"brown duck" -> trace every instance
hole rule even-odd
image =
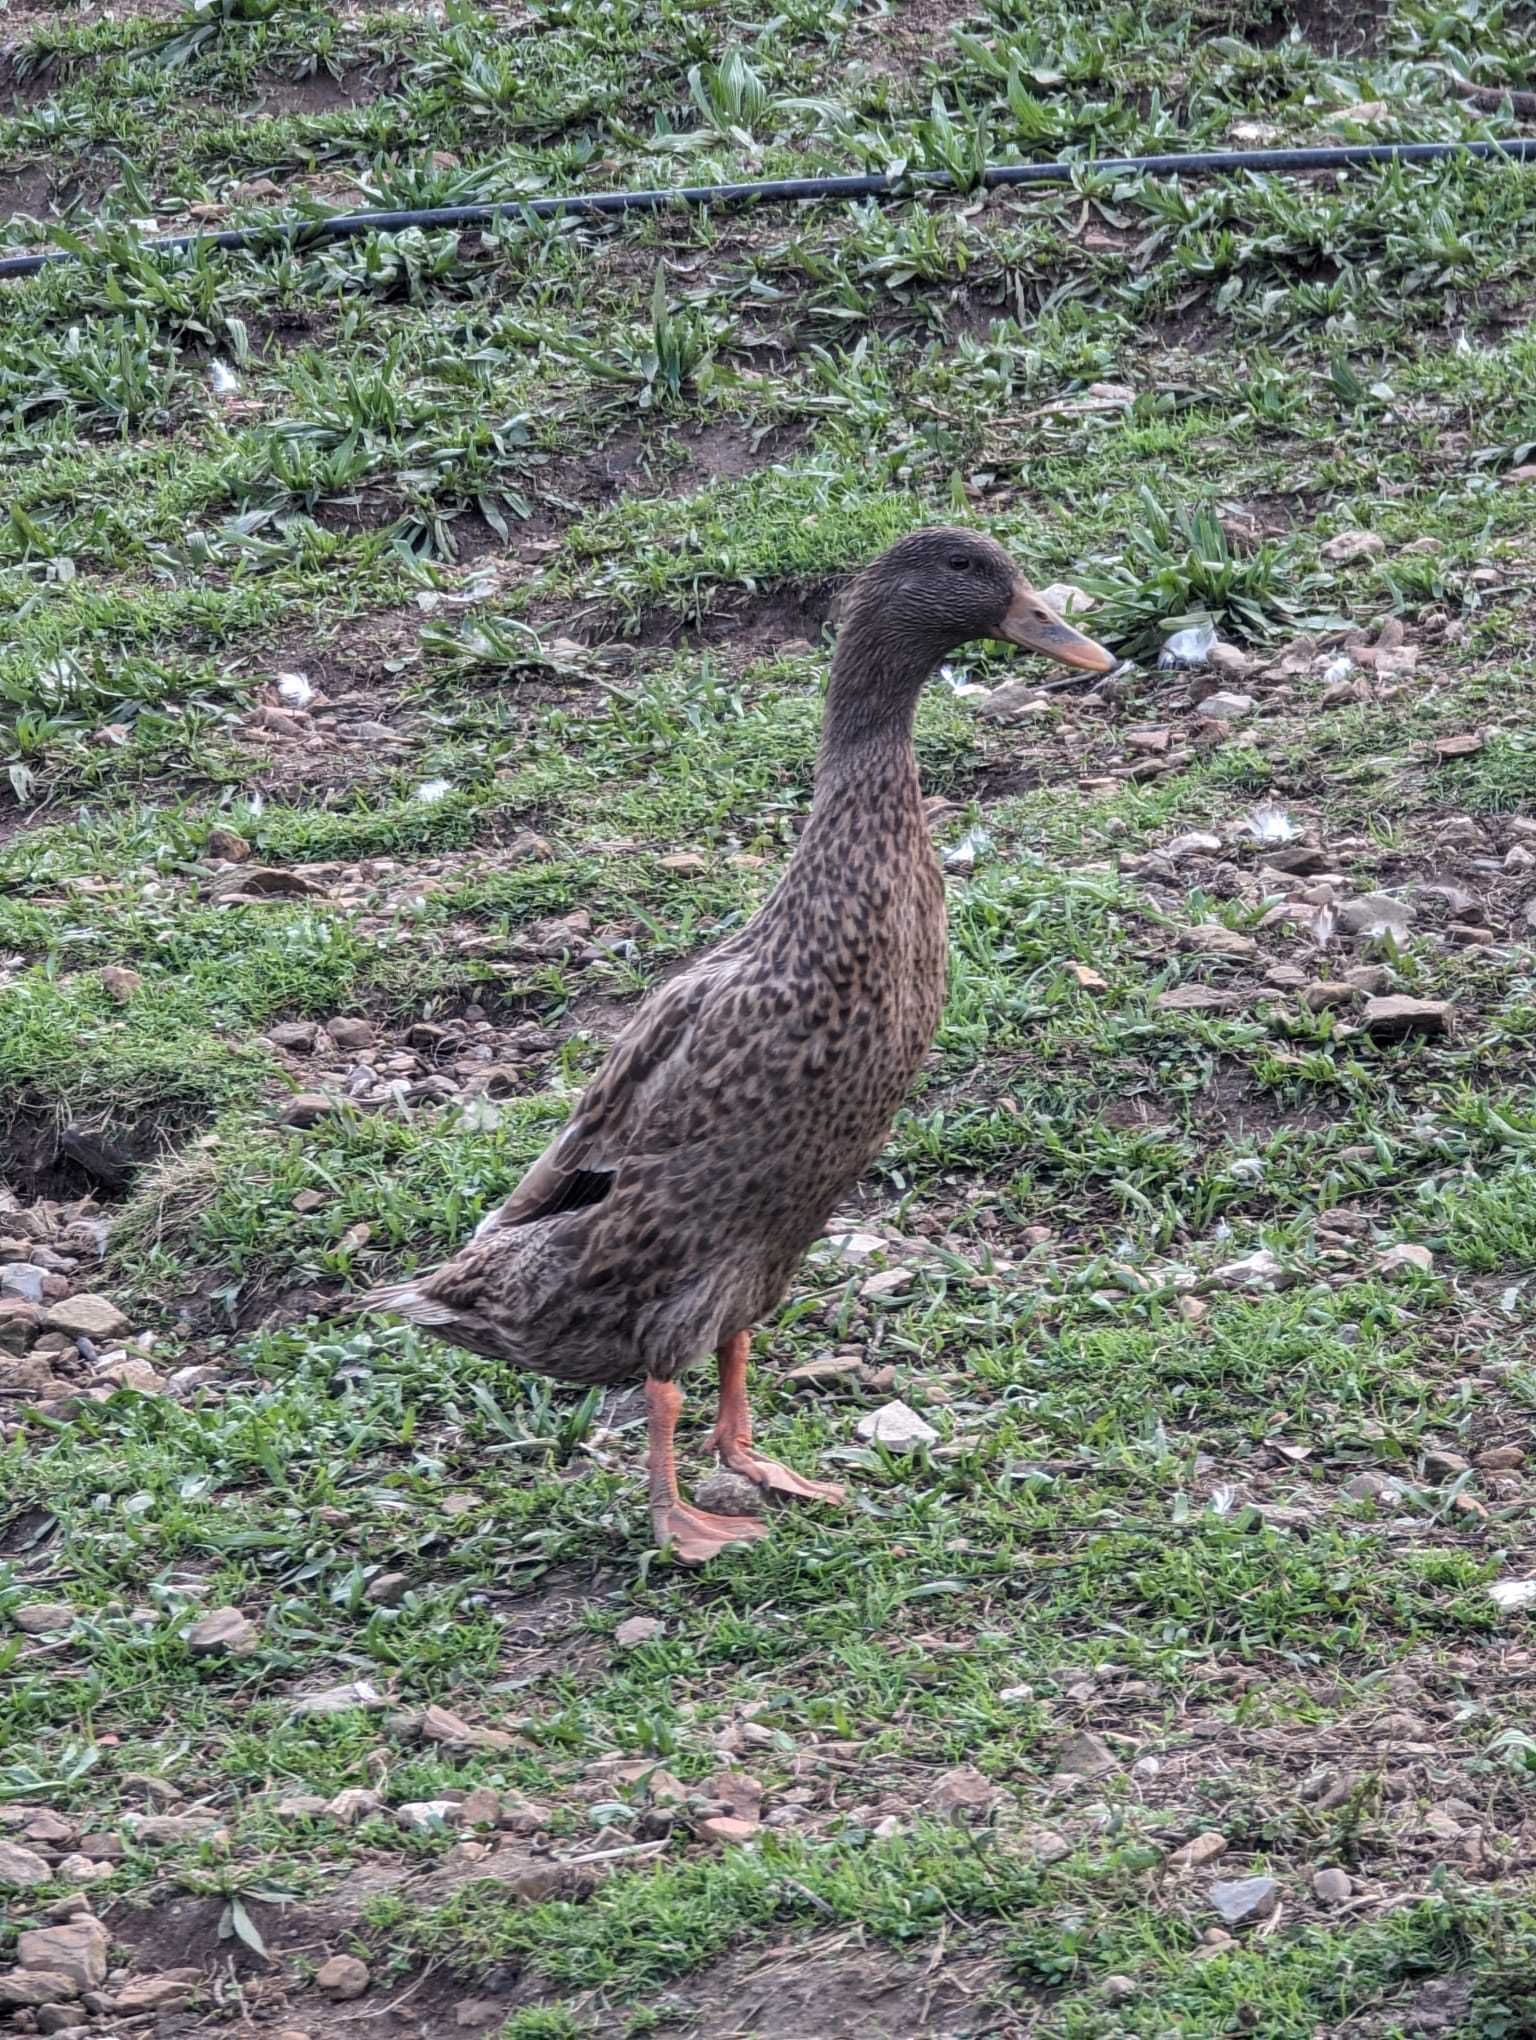
[[[719,1402],[712,1442],[725,1466],[772,1493],[837,1503],[843,1490],[802,1476],[754,1451],[746,1387],[751,1328],[783,1300],[802,1255],[880,1148],[938,1026],[946,985],[946,900],[924,813],[912,736],[917,697],[942,658],[968,640],[993,637],[1095,673],[1112,668],[1112,655],[1056,617],[996,543],[969,530],[923,529],[893,546],[851,584],[830,675],[812,810],[789,869],[751,924],[656,990],[623,1032],[565,1128],[506,1201],[450,1261],[425,1276],[370,1293],[362,1307],[393,1311],[468,1349],[576,1385],[644,1377],[648,1419],[650,1503],[655,1538],[690,1563],[767,1532],[758,1519],[705,1513],[680,1499],[673,1457],[681,1375],[710,1351],[718,1354]]]

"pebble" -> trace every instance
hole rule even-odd
[[[1108,2002],[1115,2005],[1126,2004],[1138,1995],[1138,1987],[1134,1979],[1126,1975],[1117,1973],[1106,1976],[1101,1987],[1103,1995]]]
[[[1228,1927],[1264,1919],[1274,1911],[1279,1899],[1279,1886],[1274,1878],[1261,1875],[1233,1881],[1218,1881],[1211,1886],[1208,1894],[1213,1907]]]
[[[255,1624],[236,1607],[224,1606],[198,1618],[187,1630],[184,1641],[193,1656],[245,1655],[257,1648],[261,1635]]]
[[[316,1126],[337,1109],[338,1101],[321,1092],[299,1092],[288,1100],[278,1115],[281,1124],[303,1130]]]
[[[1372,1039],[1381,1042],[1399,1041],[1415,1034],[1433,1038],[1446,1034],[1450,1030],[1453,1008],[1449,1002],[1415,999],[1401,995],[1368,999],[1363,1015],[1363,1026]]]
[[[292,1709],[292,1716],[327,1717],[358,1709],[376,1709],[385,1705],[384,1695],[371,1681],[358,1680],[300,1697]]]
[[[430,1833],[441,1827],[457,1824],[462,1816],[461,1802],[439,1799],[422,1802],[409,1802],[395,1809],[395,1818],[402,1825],[417,1832]]]
[[[1301,993],[1302,1002],[1314,1013],[1353,1004],[1360,996],[1358,989],[1348,981],[1332,980],[1319,980],[1306,984]]]
[[[760,1824],[755,1820],[732,1816],[712,1816],[699,1821],[696,1831],[700,1839],[727,1845],[739,1845],[754,1839],[759,1831]]]
[[[1228,1847],[1227,1837],[1216,1831],[1204,1831],[1173,1851],[1167,1859],[1167,1867],[1178,1871],[1201,1868],[1220,1857]]]
[[[665,1635],[665,1623],[657,1618],[638,1615],[627,1619],[618,1625],[614,1633],[614,1641],[621,1649],[635,1649],[659,1639]]]
[[[316,1986],[327,1996],[340,2001],[356,1999],[367,1991],[371,1978],[369,1966],[359,1958],[349,1955],[335,1955],[320,1966],[315,1977]]]
[[[706,1474],[693,1487],[693,1499],[698,1506],[708,1511],[725,1515],[760,1516],[765,1512],[764,1492],[742,1476],[720,1466]]]
[[[1200,704],[1200,713],[1210,719],[1228,722],[1243,720],[1252,714],[1256,705],[1255,698],[1248,694],[1223,690],[1206,696]]]
[[[44,1322],[47,1328],[64,1332],[72,1336],[84,1335],[94,1340],[109,1339],[128,1331],[130,1322],[126,1315],[107,1298],[92,1294],[82,1294],[55,1302],[45,1314]]]
[[[1069,1738],[1057,1757],[1056,1769],[1057,1775],[1091,1777],[1114,1768],[1117,1761],[1109,1747],[1098,1736],[1085,1732]]]
[[[1400,1243],[1385,1250],[1379,1255],[1376,1266],[1379,1273],[1389,1276],[1400,1274],[1409,1270],[1425,1273],[1432,1273],[1434,1258],[1432,1251],[1424,1246],[1412,1243]]]
[[[98,1919],[88,1913],[63,1924],[22,1932],[17,1945],[21,1968],[61,1974],[71,1980],[77,1991],[95,1990],[106,1981],[111,1935]]]
[[[1341,1869],[1330,1867],[1317,1871],[1312,1880],[1313,1893],[1320,1903],[1330,1906],[1342,1904],[1352,1895],[1353,1887],[1351,1878]]]
[[[1324,544],[1320,550],[1320,558],[1331,564],[1348,564],[1383,554],[1387,548],[1384,539],[1374,532],[1356,529],[1341,532]]]
[[[174,2011],[185,2008],[192,2000],[196,1986],[189,1976],[166,1973],[130,1979],[117,1990],[114,2009],[118,2014],[126,2016]]]
[[[973,1816],[991,1808],[1000,1796],[998,1790],[979,1768],[969,1765],[962,1765],[942,1775],[936,1782],[928,1802],[935,1810],[946,1813]]]
[[[1230,1011],[1240,1003],[1237,994],[1198,984],[1182,984],[1158,993],[1154,1003],[1157,1010],[1168,1012],[1217,1012]]]
[[[890,1451],[910,1451],[916,1447],[929,1445],[937,1440],[939,1433],[904,1402],[894,1400],[860,1418],[856,1428],[856,1436],[864,1442],[880,1444]]]
[[[29,1304],[38,1305],[44,1301],[44,1272],[41,1267],[28,1263],[17,1263],[0,1268],[0,1295],[10,1296]]]
[[[33,2009],[62,2002],[77,1996],[78,1987],[72,1976],[57,1970],[47,1970],[25,1967],[0,1977],[0,2009]]]
[[[1180,946],[1199,953],[1245,960],[1254,957],[1258,951],[1258,944],[1254,938],[1216,922],[1200,923],[1184,931],[1180,937]]]
[[[49,1634],[70,1628],[75,1620],[75,1611],[67,1604],[27,1604],[12,1610],[9,1618],[16,1628],[29,1635]]]
[[[358,1049],[372,1046],[375,1041],[375,1030],[370,1022],[362,1018],[334,1018],[326,1022],[326,1031],[337,1046],[349,1049]]]
[[[15,1889],[26,1889],[50,1882],[53,1874],[47,1861],[34,1851],[8,1841],[0,1841],[0,1886]]]
[[[1230,1290],[1270,1291],[1290,1286],[1295,1278],[1268,1249],[1258,1249],[1253,1254],[1215,1268],[1208,1279],[1212,1286]]]

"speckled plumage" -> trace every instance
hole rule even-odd
[[[654,992],[623,1032],[565,1128],[510,1198],[445,1266],[365,1300],[418,1321],[456,1344],[570,1383],[614,1382],[643,1375],[665,1383],[773,1310],[786,1294],[801,1256],[878,1151],[936,1032],[946,986],[944,887],[926,827],[911,731],[918,694],[942,656],[973,637],[1007,635],[1083,664],[1108,658],[1050,617],[999,547],[973,533],[927,530],[899,543],[858,578],[848,593],[831,676],[812,812],[788,871],[752,923]]]

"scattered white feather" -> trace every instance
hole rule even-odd
[[[430,805],[440,803],[452,790],[452,784],[448,779],[436,778],[423,782],[416,790],[415,798],[422,803]]]
[[[229,365],[216,357],[209,362],[209,381],[214,394],[221,397],[232,397],[240,392],[239,379]]]
[[[1284,844],[1296,840],[1302,832],[1281,807],[1271,801],[1259,804],[1238,826],[1238,833],[1262,844]]]
[[[277,675],[277,690],[282,703],[291,708],[305,710],[314,699],[315,690],[307,675],[299,672],[282,672]]]

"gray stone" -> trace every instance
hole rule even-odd
[[[28,1263],[16,1263],[0,1269],[0,1295],[7,1295],[35,1305],[42,1303],[44,1295],[44,1272],[42,1268]]]
[[[1228,722],[1243,720],[1252,714],[1256,705],[1255,698],[1248,694],[1225,691],[1219,691],[1207,696],[1200,704],[1200,713],[1208,718]]]
[[[198,1618],[187,1630],[185,1640],[193,1656],[245,1655],[254,1650],[260,1641],[259,1629],[237,1607],[224,1606]]]
[[[1097,1736],[1085,1732],[1070,1738],[1059,1753],[1056,1768],[1057,1775],[1088,1777],[1098,1775],[1114,1768],[1117,1761],[1108,1746]]]
[[[50,1882],[53,1874],[47,1861],[35,1852],[18,1844],[0,1840],[0,1887],[15,1889],[27,1889]]]
[[[72,1626],[75,1619],[75,1610],[66,1604],[37,1603],[27,1605],[11,1610],[10,1620],[16,1628],[29,1635],[45,1635],[66,1630]]]
[[[1340,1905],[1351,1896],[1353,1889],[1352,1879],[1341,1869],[1331,1867],[1317,1871],[1312,1880],[1313,1893],[1320,1903],[1330,1906]]]
[[[315,1984],[324,1994],[336,2000],[343,2001],[358,1998],[367,1991],[371,1978],[369,1966],[357,1957],[343,1954],[331,1957],[316,1971]]]
[[[69,2000],[77,1995],[78,1987],[72,1977],[60,1971],[22,1968],[0,1977],[0,2009],[32,2009]]]
[[[130,1319],[107,1298],[90,1294],[82,1294],[55,1302],[47,1312],[44,1321],[48,1328],[65,1332],[73,1336],[84,1335],[96,1341],[117,1337],[129,1329]]]
[[[56,1973],[70,1979],[77,1992],[96,1989],[106,1981],[111,1935],[98,1919],[88,1914],[58,1925],[21,1933],[17,1949],[22,1968]]]
[[[939,1432],[902,1401],[893,1401],[862,1417],[856,1427],[856,1436],[864,1442],[878,1444],[893,1452],[906,1452],[936,1442]]]

